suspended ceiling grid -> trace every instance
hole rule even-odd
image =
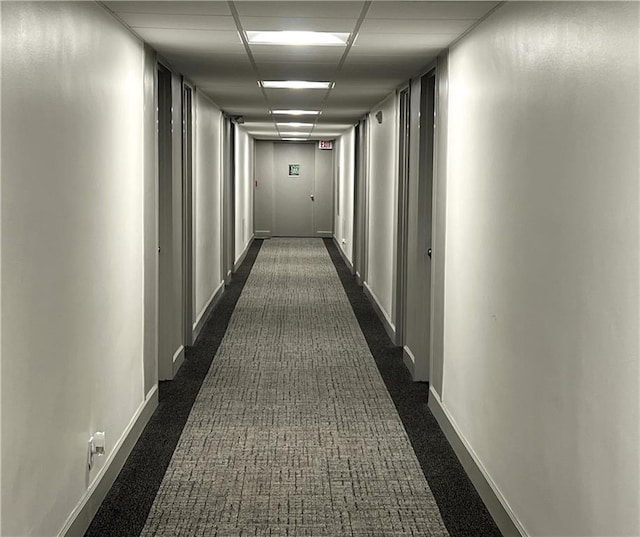
[[[229,115],[244,117],[246,130],[258,139],[280,139],[281,133],[294,131],[308,139],[329,139],[340,135],[392,91],[432,63],[438,54],[496,6],[499,2],[413,1],[264,1],[158,1],[111,1],[104,4],[136,33],[158,51],[174,69],[182,73]],[[241,37],[242,32],[254,30],[304,30],[346,32],[352,34],[346,46],[291,46],[246,44]],[[336,83],[328,90],[262,89],[258,80],[321,80]],[[271,109],[292,109],[321,110],[317,117],[289,118],[278,116],[277,122],[296,121],[313,123],[309,128],[277,128]]]

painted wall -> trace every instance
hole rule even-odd
[[[221,147],[222,125],[222,112],[208,97],[196,89],[194,103],[195,154],[193,188],[193,221],[194,279],[194,327],[198,324],[223,281],[221,256],[222,252],[222,208],[221,204],[222,180]]]
[[[639,186],[639,7],[637,3],[515,3],[504,5],[453,48],[450,55],[447,183],[443,406],[528,535],[630,536],[640,534],[639,416]]]
[[[103,429],[107,435],[107,453],[111,453],[144,400],[143,357],[143,304],[146,300],[144,282],[145,182],[143,89],[148,89],[143,71],[143,45],[95,3],[2,3],[2,213],[2,315],[2,535],[57,535],[107,459],[101,457],[90,474],[87,469],[87,442],[91,433]]]
[[[253,236],[254,225],[253,220],[254,168],[254,139],[241,127],[236,125],[235,166],[235,258],[236,263],[245,251]]]
[[[355,128],[352,128],[338,139],[336,145],[338,165],[337,182],[337,202],[334,225],[334,236],[343,252],[352,264],[353,262],[354,196],[355,174]]]
[[[369,182],[368,247],[367,276],[365,283],[376,299],[391,326],[395,328],[395,285],[397,234],[397,196],[398,168],[397,163],[398,121],[397,98],[394,92],[386,98],[381,104],[374,108],[369,116]],[[375,117],[378,111],[382,112],[383,119],[380,125]]]

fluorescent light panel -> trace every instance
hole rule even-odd
[[[311,115],[317,115],[321,112],[318,110],[273,110],[271,114],[278,115],[290,115],[294,116]]]
[[[297,122],[279,122],[275,124],[279,127],[288,127],[305,128],[309,128],[313,127],[313,123]]]
[[[310,81],[290,80],[280,81],[270,80],[268,81],[261,81],[262,87],[269,89],[327,89],[332,87],[332,83],[328,81]]]
[[[284,141],[308,141],[308,139],[306,138],[287,137],[286,137],[281,139]]]
[[[310,31],[246,31],[248,43],[253,44],[278,45],[303,46],[345,46],[349,37],[349,33],[326,32]]]

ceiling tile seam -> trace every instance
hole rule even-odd
[[[331,81],[335,82],[358,35],[360,29],[372,4],[372,0],[365,0],[361,11],[353,30],[350,35],[346,46],[342,56],[337,66]],[[323,111],[331,91],[334,88],[329,88],[321,101],[319,117]],[[318,121],[318,117],[316,117],[309,136],[313,135],[316,125]]]
[[[176,30],[185,31],[183,30],[214,33],[225,32],[231,32],[234,30],[224,29],[202,28],[183,27],[161,26],[143,26],[133,25],[130,27],[135,29],[152,30]]]
[[[271,110],[268,97],[264,88],[260,83],[262,79],[259,68],[258,67],[245,34],[244,29],[240,20],[240,16],[233,0],[228,0],[228,5],[236,25],[237,30],[239,34],[245,49],[248,58],[254,71],[263,98],[268,111]],[[280,134],[275,118],[272,117],[272,121],[277,132]]]
[[[210,17],[223,18],[231,17],[231,15],[214,14],[206,13],[165,12],[159,11],[139,12],[141,11],[124,11],[119,9],[115,12],[125,16],[134,15],[142,15],[146,16],[150,15],[163,16],[174,16],[197,17]]]

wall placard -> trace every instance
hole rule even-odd
[[[300,164],[289,164],[289,176],[292,177],[299,176],[300,174]]]
[[[332,150],[333,148],[333,141],[331,140],[322,140],[318,142],[318,148],[322,150]]]

